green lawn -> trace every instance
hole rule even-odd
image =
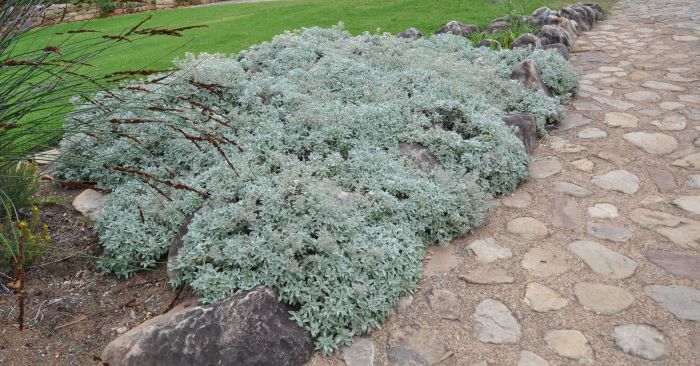
[[[509,6],[502,5],[510,1],[499,0],[495,5],[489,0],[283,0],[255,3],[230,4],[189,8],[182,8],[100,19],[84,22],[59,25],[36,31],[18,46],[19,50],[37,48],[60,43],[66,36],[56,36],[54,33],[85,28],[116,34],[128,29],[148,15],[152,15],[152,19],[147,23],[147,27],[179,27],[205,24],[207,28],[188,30],[184,37],[154,37],[103,55],[90,62],[105,72],[128,69],[169,67],[175,55],[181,55],[187,52],[212,52],[235,53],[254,44],[270,40],[275,35],[288,30],[314,26],[330,27],[342,21],[349,31],[356,34],[366,31],[374,32],[378,29],[392,33],[397,33],[409,27],[415,27],[425,33],[432,33],[443,24],[452,19],[485,26],[493,19],[507,14]],[[541,6],[557,7],[572,1],[558,0],[511,0],[512,8],[520,14],[527,14]],[[74,36],[74,40],[95,37],[94,33]]]

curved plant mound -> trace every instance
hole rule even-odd
[[[317,337],[317,346],[326,353],[350,341],[352,336],[376,328],[399,297],[411,292],[420,276],[426,245],[444,243],[476,226],[485,214],[487,198],[511,191],[526,177],[528,160],[521,143],[500,120],[508,112],[529,112],[536,115],[540,134],[549,120],[561,117],[560,100],[576,90],[576,75],[565,60],[553,52],[522,50],[495,51],[473,48],[465,38],[448,35],[410,41],[379,35],[352,36],[342,29],[311,29],[280,35],[273,40],[232,57],[205,54],[178,61],[179,71],[96,96],[66,122],[72,134],[65,137],[61,147],[65,156],[57,166],[57,174],[66,179],[95,182],[113,191],[96,227],[104,247],[103,270],[125,276],[152,265],[165,254],[183,222],[189,223],[177,256],[167,267],[178,275],[175,284],[188,284],[208,302],[218,301],[232,292],[261,284],[278,289],[282,300],[297,307],[293,318]],[[513,65],[528,58],[536,61],[547,84],[560,96],[552,98],[526,89],[509,79]],[[440,163],[421,167],[400,151],[399,144],[427,150]]]

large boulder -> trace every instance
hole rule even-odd
[[[530,113],[511,113],[503,116],[502,119],[505,124],[509,126],[514,135],[522,142],[525,152],[529,155],[532,151],[534,146],[537,133],[535,116]]]
[[[499,41],[491,39],[485,39],[479,43],[478,46],[481,47],[485,47],[495,49],[501,49],[502,47],[501,43]]]
[[[520,83],[527,88],[533,90],[540,90],[546,95],[551,97],[552,94],[549,88],[543,81],[539,71],[534,61],[530,60],[525,60],[514,67],[511,74],[511,79],[518,81]]]
[[[291,308],[278,302],[277,293],[269,288],[259,287],[250,291],[233,294],[223,301],[213,305],[203,306],[181,307],[147,321],[120,336],[107,345],[102,354],[102,361],[110,366],[145,365],[189,366],[194,365],[268,365],[293,366],[305,364],[313,353],[314,341],[309,332],[297,325],[290,317]]]
[[[533,11],[533,12],[530,17],[531,21],[537,24],[542,24],[542,21],[553,13],[552,12],[548,7],[541,7]]]
[[[90,221],[94,222],[98,220],[105,206],[107,196],[93,189],[86,189],[74,198],[72,202],[72,205],[76,211],[80,212],[83,216],[87,217]]]
[[[459,22],[454,19],[443,26],[434,33],[439,34],[451,34],[466,37],[473,33],[478,33],[480,28],[476,25],[470,24],[464,24]]]
[[[495,34],[504,32],[511,26],[507,17],[502,17],[497,19],[496,19],[485,28],[484,33],[489,34]]]
[[[559,15],[551,15],[543,20],[542,25],[553,25],[558,26],[564,29],[569,32],[570,36],[574,36],[579,34],[581,30],[578,22],[566,18]]]
[[[584,3],[580,5],[586,6],[590,8],[594,11],[595,15],[595,20],[598,21],[602,20],[605,18],[605,14],[602,6],[596,3]]]
[[[591,25],[590,20],[586,19],[587,13],[581,11],[571,6],[568,6],[563,8],[558,11],[558,15],[563,18],[570,20],[576,21],[582,29],[582,30],[586,31],[590,30]]]
[[[541,46],[541,43],[538,37],[533,34],[529,33],[525,33],[516,39],[511,43],[511,48],[515,49],[516,48],[536,48]]]
[[[554,44],[559,43],[564,44],[570,51],[572,46],[572,40],[570,34],[564,28],[554,25],[543,25],[538,35],[540,39],[542,45]]]
[[[396,38],[405,39],[418,39],[423,37],[423,36],[422,32],[421,32],[415,28],[411,27],[413,28],[409,28],[402,32],[396,35]]]
[[[429,172],[442,165],[435,154],[423,145],[415,143],[409,143],[401,142],[399,145],[399,150],[400,154],[407,157],[415,162],[423,171]]]

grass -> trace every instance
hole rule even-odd
[[[243,3],[173,9],[91,20],[86,22],[63,24],[35,30],[26,34],[14,46],[15,54],[43,48],[47,46],[65,46],[62,42],[87,44],[101,35],[94,33],[63,35],[57,33],[89,29],[112,35],[123,33],[147,17],[152,17],[144,26],[151,28],[172,28],[202,25],[207,27],[187,30],[182,37],[147,37],[135,43],[122,42],[90,59],[89,75],[101,75],[117,71],[145,69],[165,69],[171,67],[173,59],[188,52],[201,52],[234,54],[255,44],[271,40],[274,36],[288,30],[314,26],[329,27],[343,22],[347,30],[354,34],[380,31],[394,34],[411,27],[419,28],[427,36],[452,19],[479,25],[482,29],[494,19],[508,14],[529,14],[541,5],[556,9],[576,1],[570,0],[498,0],[495,5],[489,0],[279,0],[255,3]],[[49,148],[60,136],[60,129],[64,116],[71,108],[68,104],[64,107],[54,104],[45,111],[36,111],[27,116],[26,120],[41,121],[46,136],[41,136],[42,146],[23,143],[35,137],[14,138],[10,135],[4,136],[15,140],[13,151],[20,155]],[[80,56],[81,47],[65,47],[67,58]],[[602,0],[604,6],[612,0]]]
[[[110,72],[127,69],[152,68],[168,68],[173,58],[188,52],[208,52],[235,53],[257,43],[271,40],[273,36],[288,30],[314,26],[329,27],[343,21],[347,30],[355,34],[379,29],[383,32],[397,33],[409,27],[415,27],[426,34],[431,33],[448,21],[454,19],[467,23],[477,24],[483,28],[496,18],[507,14],[511,9],[520,14],[527,14],[541,6],[549,6],[555,8],[575,1],[549,0],[525,0],[499,1],[496,5],[488,0],[283,0],[255,3],[248,3],[174,9],[93,20],[86,22],[64,24],[46,28],[31,33],[17,47],[18,51],[61,43],[67,36],[58,36],[54,33],[86,28],[114,34],[127,30],[147,15],[152,15],[152,19],[147,23],[147,27],[179,27],[205,24],[207,28],[188,30],[182,38],[157,37],[143,41],[135,45],[127,45],[116,52],[105,53],[91,62],[103,72]],[[89,34],[74,35],[76,41],[95,36]]]

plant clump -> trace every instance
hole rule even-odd
[[[176,257],[167,266],[178,275],[173,285],[188,284],[208,302],[217,301],[236,291],[262,284],[279,290],[281,300],[296,307],[293,318],[317,337],[317,347],[327,353],[378,326],[399,297],[413,291],[421,274],[426,245],[443,244],[477,226],[487,210],[487,198],[512,191],[527,175],[528,159],[520,142],[500,119],[510,111],[535,114],[540,134],[545,134],[545,123],[562,117],[561,99],[576,91],[575,74],[566,61],[551,51],[521,49],[498,52],[472,47],[468,39],[448,34],[415,40],[396,39],[386,34],[352,36],[341,28],[315,28],[278,35],[272,42],[253,47],[233,57],[203,54],[176,61],[180,70],[96,95],[66,121],[70,132],[61,143],[62,159],[56,165],[56,175],[65,179],[93,182],[112,192],[96,228],[104,249],[103,270],[127,276],[140,268],[152,266],[168,251],[183,222],[189,223]],[[535,59],[555,98],[528,89],[508,79],[514,65],[526,59]],[[440,162],[430,169],[420,165],[399,150],[400,143],[425,149]]]

